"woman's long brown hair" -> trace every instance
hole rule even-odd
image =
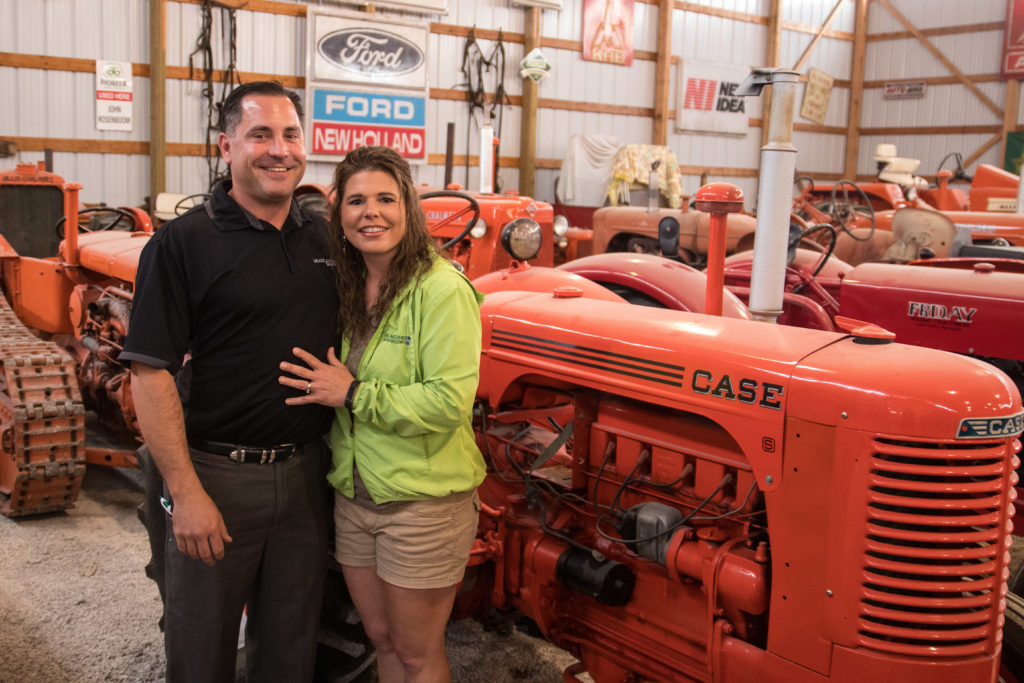
[[[336,280],[339,298],[338,328],[342,336],[365,334],[387,311],[394,299],[408,283],[424,274],[430,267],[438,252],[426,226],[426,220],[412,178],[410,166],[393,148],[382,146],[366,146],[350,151],[336,168],[333,181],[334,199],[330,212],[332,257],[337,265]],[[356,173],[373,170],[385,172],[396,181],[405,215],[405,233],[380,285],[375,303],[369,311],[366,306],[365,290],[367,273],[362,253],[345,238],[341,223],[341,207],[347,182]]]

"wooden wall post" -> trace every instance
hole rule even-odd
[[[1004,107],[1005,111],[1002,126],[1002,143],[998,162],[1001,168],[1006,155],[1006,146],[1008,137],[1008,133],[1016,130],[1019,113],[1020,87],[1020,81],[1014,79],[1006,80]]]
[[[765,60],[765,67],[776,68],[780,66],[781,39],[781,8],[782,0],[770,0],[769,6],[768,31]],[[761,96],[762,106],[762,145],[766,144],[768,139],[768,123],[770,115],[771,90],[772,86],[768,85],[763,91]]]
[[[520,172],[519,183],[519,191],[521,195],[533,197],[535,192],[536,135],[538,107],[538,83],[527,77],[522,79],[522,95],[519,167]],[[540,45],[540,27],[541,9],[537,7],[527,7],[525,11],[523,54],[525,55]]]
[[[652,144],[664,146],[667,142],[667,130],[669,107],[670,68],[672,60],[671,47],[674,0],[659,0],[658,19],[657,50],[655,72],[656,76],[654,98],[654,109],[652,131]]]
[[[856,181],[859,153],[860,125],[861,121],[866,47],[868,0],[856,0],[855,28],[850,92],[848,114],[847,132],[843,178]]]
[[[166,0],[150,0],[149,5],[150,88],[149,139],[150,189],[149,210],[155,207],[157,195],[166,189]]]

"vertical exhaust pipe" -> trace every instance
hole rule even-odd
[[[762,146],[758,194],[758,204],[749,310],[756,321],[776,322],[782,310],[789,232],[789,221],[792,205],[792,187],[794,178],[796,150],[792,143],[795,95],[799,75],[796,71],[781,69],[755,69],[740,85],[736,93],[745,96],[758,96],[765,85],[772,85],[770,119],[762,124],[768,127],[767,142]]]

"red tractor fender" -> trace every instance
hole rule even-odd
[[[558,266],[558,269],[574,273],[616,291],[621,290],[636,292],[668,309],[700,313],[705,313],[706,273],[679,262],[648,254],[604,253],[577,259]],[[746,305],[727,289],[723,294],[723,317],[752,320]]]
[[[821,261],[824,254],[816,250],[798,248],[794,259],[786,268],[785,290],[783,294],[783,313],[779,320],[780,324],[831,331],[836,329],[831,318],[839,312],[838,294],[842,280],[854,267],[831,255],[822,266]],[[753,252],[745,250],[726,258],[725,263],[724,281],[729,291],[745,303],[749,298],[752,274]],[[820,264],[821,270],[814,275]]]
[[[798,248],[794,259],[788,266],[793,269],[811,271],[821,259],[822,253],[816,250],[810,249]],[[754,255],[752,251],[744,251],[728,256],[725,260],[726,273],[735,272],[751,272]],[[819,278],[841,278],[852,270],[853,266],[832,255],[826,262],[818,274]]]
[[[485,295],[501,291],[517,291],[541,293],[550,293],[557,296],[586,298],[627,303],[625,299],[615,294],[606,288],[579,275],[551,267],[536,266],[532,267],[527,263],[513,261],[509,268],[485,274],[472,280],[474,287]]]

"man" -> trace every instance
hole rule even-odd
[[[165,641],[168,682],[233,681],[239,624],[245,606],[247,681],[309,681],[312,677],[326,558],[326,450],[322,437],[334,413],[320,406],[287,406],[284,400],[297,392],[278,383],[280,361],[290,358],[294,347],[314,349],[322,358],[337,341],[334,273],[327,255],[325,220],[302,211],[291,196],[306,170],[300,99],[274,81],[243,84],[230,93],[222,107],[218,144],[231,178],[215,188],[209,201],[159,229],[140,257],[130,331],[121,359],[132,362],[131,387],[142,433],[165,482],[169,527],[166,551]]]

